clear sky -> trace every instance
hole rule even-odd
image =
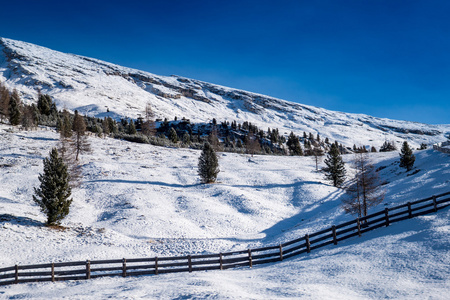
[[[161,75],[178,75],[268,95],[287,100],[339,111],[368,114],[374,116],[436,124],[450,124],[450,1],[384,0],[327,0],[265,1],[227,0],[141,1],[131,0],[89,1],[12,0],[0,2],[0,36],[32,43],[60,51],[88,56]]]

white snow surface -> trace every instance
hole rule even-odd
[[[0,268],[14,265],[101,259],[110,259],[216,253],[277,244],[353,219],[339,208],[341,201],[346,195],[323,180],[323,174],[315,171],[315,163],[308,157],[253,156],[218,152],[221,171],[215,184],[201,184],[197,174],[198,150],[156,147],[106,138],[89,137],[94,152],[82,156],[84,181],[81,187],[73,190],[73,203],[69,214],[62,224],[68,229],[61,231],[42,226],[46,219],[32,199],[33,188],[39,186],[38,175],[43,172],[42,160],[56,144],[59,136],[51,129],[25,132],[0,124]],[[132,299],[299,299],[447,299],[450,286],[450,211],[446,208],[436,213],[397,223],[306,254],[276,263],[232,270],[169,274],[153,276],[103,278],[84,281],[21,284],[0,287],[0,299],[102,299],[109,298]],[[398,152],[369,154],[370,159],[379,167],[386,167],[379,172],[386,192],[385,201],[370,212],[448,191],[450,184],[450,155],[431,150],[415,151],[416,159],[415,168],[408,172],[398,166]],[[348,173],[354,172],[350,165],[353,155],[344,155]]]
[[[390,140],[400,145],[406,139],[415,149],[422,143],[430,145],[445,140],[444,136],[450,133],[450,125],[433,125],[371,117],[367,115],[338,112],[282,100],[271,97],[177,76],[161,76],[104,62],[96,59],[63,53],[28,43],[4,38],[0,38],[0,80],[10,89],[16,88],[25,102],[32,103],[37,101],[37,88],[53,97],[59,109],[77,110],[82,114],[99,117],[111,116],[115,118],[126,117],[136,118],[144,113],[145,105],[149,102],[158,118],[171,120],[176,116],[180,119],[184,117],[194,122],[207,122],[215,118],[218,122],[225,121],[250,122],[265,130],[269,128],[279,128],[281,134],[287,135],[292,131],[300,136],[304,132],[318,133],[324,138],[328,137],[332,141],[336,140],[346,146],[374,146],[378,149],[385,140]]]

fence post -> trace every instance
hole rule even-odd
[[[220,269],[221,270],[223,270],[223,257],[221,252],[219,255]]]
[[[306,245],[307,253],[310,253],[311,250],[310,247],[309,234],[306,234],[305,237]]]
[[[411,203],[410,202],[406,203],[408,204],[408,217],[411,218],[412,218],[412,214]]]
[[[389,226],[389,217],[388,212],[389,210],[386,206],[385,211],[385,215],[386,223],[386,227]]]
[[[335,245],[337,245],[337,239],[336,228],[334,224],[332,227],[333,239],[334,246]]]
[[[249,267],[252,268],[252,256],[251,249],[248,249],[248,255],[249,263]]]
[[[17,284],[18,283],[18,279],[19,275],[18,272],[19,268],[17,264],[15,266],[15,282],[13,283]]]
[[[51,276],[52,282],[55,282],[55,271],[54,264],[52,261],[51,268]]]
[[[158,258],[156,255],[155,260],[155,275],[158,275]]]
[[[189,269],[189,273],[193,272],[192,271],[192,262],[191,255],[188,255],[188,261]]]
[[[91,275],[90,264],[90,260],[87,260],[86,263],[86,279],[91,279]]]
[[[437,200],[435,194],[433,197],[434,210],[436,213],[438,209],[437,206],[437,201],[436,203]]]
[[[122,276],[125,277],[126,277],[126,260],[127,259],[123,258],[122,271]]]
[[[357,222],[358,234],[360,238],[361,236],[361,227],[360,220],[361,219],[357,218]]]
[[[280,256],[280,261],[284,260],[283,259],[283,253],[282,246],[281,242],[279,246]]]

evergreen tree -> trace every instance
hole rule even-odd
[[[335,187],[340,187],[343,183],[345,179],[346,170],[345,169],[345,164],[343,161],[338,148],[335,144],[332,144],[330,149],[325,160],[326,167],[322,169],[325,173],[325,178],[331,181]]]
[[[191,143],[191,141],[190,136],[188,132],[185,132],[182,137],[182,140],[183,144],[188,145],[192,144]]]
[[[52,100],[49,95],[44,95],[40,93],[40,90],[38,93],[38,98],[37,107],[41,115],[50,115],[51,111],[52,104],[53,104]]]
[[[68,111],[66,110],[64,110],[62,119],[59,120],[59,131],[61,138],[70,138],[72,135],[72,123],[70,120],[70,115]]]
[[[291,131],[290,136],[289,134],[287,142],[286,144],[292,156],[293,155],[303,155],[303,152],[299,142],[299,138]]]
[[[69,178],[67,170],[67,167],[59,156],[56,148],[52,148],[49,158],[44,158],[44,173],[39,175],[40,187],[35,189],[35,195],[33,195],[33,199],[40,207],[42,212],[47,215],[47,225],[52,225],[59,224],[62,219],[68,215],[70,205],[73,199],[69,199],[71,193],[71,189],[69,185]]]
[[[386,152],[393,151],[397,150],[397,149],[394,143],[389,141],[385,141],[381,147],[380,148],[379,152]]]
[[[2,123],[5,119],[9,119],[9,110],[10,94],[9,90],[0,82],[0,121],[2,121]]]
[[[128,128],[127,133],[131,135],[132,135],[136,134],[137,130],[136,132],[136,127],[133,121],[131,120],[128,126]]]
[[[172,127],[171,127],[169,132],[169,136],[168,136],[172,143],[177,143],[178,141],[178,136],[176,130]]]
[[[415,157],[411,149],[406,141],[405,141],[402,146],[400,157],[400,167],[406,168],[408,172],[409,171],[413,168],[413,166],[415,161]]]
[[[102,129],[104,136],[105,136],[109,135],[111,131],[110,132],[110,127],[108,118],[105,117],[103,121],[102,122]]]
[[[22,115],[21,110],[21,102],[20,97],[17,91],[15,90],[14,90],[10,97],[9,106],[9,120],[11,124],[15,126],[20,124]]]
[[[214,150],[210,144],[206,142],[203,147],[202,153],[199,158],[198,169],[198,173],[203,183],[211,183],[215,182],[218,174],[220,172],[219,167],[218,159],[216,154]]]

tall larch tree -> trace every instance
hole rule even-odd
[[[72,143],[72,145],[75,155],[75,160],[78,161],[79,159],[79,155],[81,154],[88,153],[90,150],[90,145],[87,139],[87,137],[85,133],[86,131],[86,125],[83,116],[82,116],[77,112],[79,111],[75,111],[75,113],[73,123],[73,128],[74,135]]]
[[[373,164],[369,161],[368,154],[362,152],[358,153],[355,153],[355,157],[353,165],[356,171],[355,177],[353,178],[352,183],[347,189],[347,193],[349,194],[349,198],[344,198],[342,206],[345,212],[353,214],[359,217],[367,216],[368,209],[379,204],[383,201],[385,193],[380,188],[381,184],[377,173]]]

